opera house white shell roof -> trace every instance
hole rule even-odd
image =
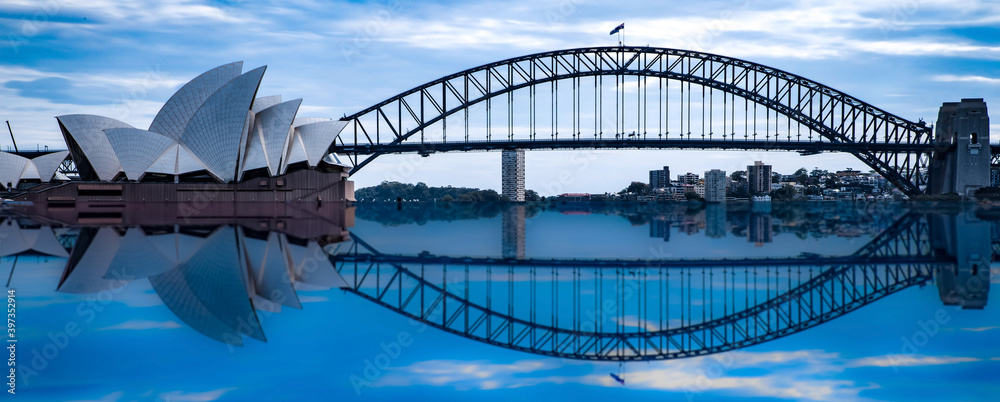
[[[58,151],[29,159],[12,153],[0,152],[0,188],[9,189],[16,188],[21,180],[35,179],[44,182],[50,182],[53,178],[64,179],[57,171],[62,162],[64,161],[69,153],[68,151]]]
[[[181,181],[188,174],[206,174],[221,182],[240,181],[246,172],[258,170],[272,176],[284,174],[291,165],[303,163],[310,168],[315,167],[328,155],[327,150],[347,123],[330,119],[296,118],[301,99],[282,102],[280,96],[255,97],[266,67],[261,67],[242,74],[242,61],[218,67],[202,74],[181,87],[163,106],[146,131],[110,118],[92,115],[68,115],[56,117],[82,179],[106,181],[126,180],[140,181],[149,174],[172,176]],[[0,157],[0,174],[10,178],[21,162]],[[21,172],[29,171],[22,165]]]

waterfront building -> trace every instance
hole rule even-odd
[[[726,198],[726,188],[728,184],[728,179],[726,175],[726,172],[718,169],[715,169],[705,172],[704,197],[707,202],[724,202]]]
[[[677,175],[677,180],[678,184],[683,185],[693,185],[699,183],[699,175],[689,172],[682,175]]]
[[[509,148],[502,151],[502,195],[511,201],[516,202],[525,202],[525,153],[523,149],[510,150]]]
[[[649,171],[649,182],[650,190],[654,190],[671,186],[670,177],[670,172],[668,166],[664,166],[661,170],[653,170]]]
[[[771,191],[771,185],[772,165],[766,165],[760,161],[756,161],[754,164],[747,167],[748,191],[750,195],[756,195],[762,193],[767,193]]]

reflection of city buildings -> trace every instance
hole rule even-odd
[[[749,242],[754,243],[759,246],[763,245],[765,243],[771,243],[773,239],[772,228],[773,221],[772,216],[767,214],[751,213],[749,217],[747,234]]]
[[[525,254],[525,231],[526,209],[524,205],[516,205],[504,210],[502,216],[502,254],[504,258],[524,258]]]
[[[713,238],[721,238],[725,237],[728,230],[728,225],[726,217],[726,210],[725,205],[716,204],[706,205],[705,214],[705,218],[706,236]]]
[[[650,223],[650,238],[662,238],[665,242],[669,242],[670,238],[670,233],[673,222],[663,219],[655,218]]]

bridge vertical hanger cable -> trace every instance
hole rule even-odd
[[[468,143],[469,141],[469,108],[464,108],[464,128],[465,142]],[[467,102],[469,99],[469,77],[467,73],[464,77],[464,102]]]
[[[765,142],[768,142],[770,138],[770,108],[764,107],[765,113]],[[765,85],[765,89],[766,97],[770,99],[770,83],[771,81],[769,77]]]
[[[664,131],[663,126],[663,86],[663,78],[657,79],[659,87],[658,98],[657,106],[658,104],[658,113],[659,117],[658,124],[658,136],[661,140]],[[659,71],[663,71],[662,67],[663,63],[663,58],[661,57],[659,61]]]
[[[558,139],[559,127],[559,80],[554,80],[554,135],[553,139]],[[558,76],[559,63],[557,61],[555,56],[553,56],[553,72],[554,76]]]
[[[684,82],[682,81],[678,83],[680,88],[679,105],[679,115],[678,119],[680,127],[679,134],[680,139],[683,139],[684,135],[684,93],[685,95],[684,86]],[[680,61],[680,67],[683,74],[684,64],[684,60],[683,57]]]
[[[714,125],[714,90],[710,89],[709,90],[709,138],[711,141],[714,131],[713,127]]]
[[[723,108],[722,115],[723,131],[722,129],[723,137],[724,141],[727,137],[728,130],[727,129],[727,122],[726,115],[729,110],[728,105],[728,97],[725,91],[722,93],[723,101]],[[729,69],[728,66],[723,66],[723,80],[728,82],[728,73]]]
[[[491,142],[492,126],[492,96],[491,83],[493,79],[491,71],[493,67],[486,69],[486,90],[487,94],[486,103],[486,132],[487,142]]]
[[[620,47],[617,53],[616,51],[616,63],[615,70],[616,68],[615,81],[615,135],[616,141],[620,136],[622,130],[619,129],[619,113],[620,109],[619,102],[619,84],[621,73],[620,75],[621,55],[621,51]]]
[[[692,122],[691,116],[692,104],[691,96],[692,92],[691,87],[691,83],[689,80],[687,83],[688,90],[687,93],[688,96],[687,101],[687,110],[688,114],[687,119],[687,125],[688,129],[687,134],[687,138],[689,141],[691,136]],[[687,58],[688,63],[687,70],[687,75],[691,75],[693,73],[691,65],[691,58]]]
[[[513,141],[514,133],[514,123],[513,125],[514,117],[514,95],[513,97],[514,91],[508,91],[507,94],[508,102],[508,106],[507,110],[508,114],[507,118],[508,134],[508,140]],[[513,85],[513,64],[508,64],[508,85]]]
[[[638,75],[637,78],[637,117],[636,136],[637,140],[640,128],[640,119],[642,124],[643,136],[645,136],[645,121],[642,117],[645,109],[645,99],[643,95],[643,91],[645,80],[645,75]],[[645,66],[645,60],[641,63],[643,67]]]
[[[572,84],[572,100],[571,105],[572,112],[571,127],[572,125],[571,135],[574,140],[577,139],[577,125],[579,117],[577,93],[579,89],[577,81],[579,77],[574,76],[571,80]],[[576,58],[574,58],[573,67],[576,68]]]
[[[529,88],[529,103],[530,107],[529,114],[530,136],[532,140],[536,139],[537,132],[536,123],[536,85],[531,85]],[[531,65],[530,74],[533,81],[535,80],[536,63],[532,60]]]
[[[757,102],[753,102],[753,137],[756,142],[757,134],[758,134],[757,129],[757,119],[758,115],[757,110]],[[757,72],[755,69],[754,74],[754,81],[756,87],[757,77]]]

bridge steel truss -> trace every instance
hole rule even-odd
[[[912,122],[822,84],[788,72],[744,60],[702,52],[650,47],[594,47],[547,52],[509,59],[465,70],[414,88],[342,119],[349,123],[329,151],[346,155],[354,163],[353,174],[379,156],[388,153],[420,153],[518,148],[570,149],[575,148],[676,148],[789,150],[809,154],[830,151],[851,153],[909,195],[918,194],[925,183],[930,153],[935,150],[931,127],[922,122]],[[604,76],[615,78],[614,125],[608,124],[605,110],[613,107],[604,95]],[[492,109],[494,103],[505,105],[506,136],[495,136],[492,127],[497,114]],[[485,103],[485,131],[474,124],[470,134],[469,108]],[[679,82],[681,96],[671,104],[670,81]],[[440,122],[440,138],[428,138],[424,131]],[[635,77],[635,94],[625,92],[625,77]],[[459,120],[459,136],[449,130],[449,121]],[[593,99],[583,99],[583,90],[590,91],[593,80]],[[646,78],[659,78],[659,88],[648,83]],[[515,116],[527,117],[527,123],[515,122]],[[626,103],[634,101],[635,110],[626,110]],[[525,88],[527,98],[513,93]],[[758,116],[757,107],[761,106],[765,116]],[[721,136],[714,132],[721,123]],[[779,125],[779,115],[787,122]],[[721,102],[722,111],[714,110]]]
[[[933,270],[950,263],[933,262],[934,252],[927,243],[927,218],[910,214],[853,254],[859,259],[851,264],[826,265],[822,259],[803,259],[802,266],[821,267],[820,273],[792,286],[791,281],[783,293],[768,291],[769,297],[740,311],[733,308],[724,315],[673,327],[669,325],[651,330],[642,325],[628,331],[619,326],[612,332],[580,324],[584,319],[575,306],[573,322],[560,326],[555,318],[546,322],[534,309],[560,302],[555,294],[552,298],[509,294],[509,300],[526,299],[533,309],[528,317],[516,317],[512,303],[478,302],[470,294],[470,265],[455,264],[454,271],[464,273],[465,283],[445,280],[437,282],[425,276],[423,265],[403,265],[397,262],[345,258],[355,254],[376,255],[380,254],[358,238],[347,252],[330,257],[337,269],[347,282],[349,291],[416,321],[447,332],[492,345],[535,354],[585,360],[625,361],[674,359],[731,351],[790,335],[827,322],[913,285],[926,283],[932,276]],[[537,269],[509,266],[509,281],[530,279],[530,289],[544,288],[547,284],[535,282]],[[614,271],[619,278],[652,268],[628,269],[610,265],[594,269]],[[574,270],[573,276],[578,276],[579,267],[553,266],[538,270]],[[658,270],[678,272],[684,277],[684,268],[670,266]],[[712,272],[725,274],[728,265],[720,265]],[[515,280],[515,270],[528,275]],[[894,255],[900,262],[888,262]],[[493,264],[503,266],[500,259]]]

